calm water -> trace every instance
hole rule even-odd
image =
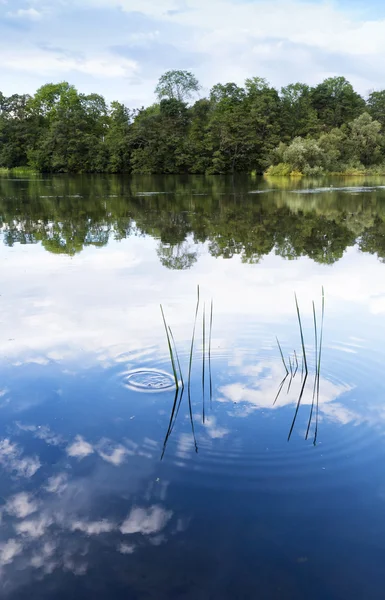
[[[385,403],[384,391],[385,245],[385,180],[352,180],[264,182],[249,178],[58,178],[0,179],[0,345],[0,499],[1,505],[0,556],[1,596],[12,599],[251,599],[383,599],[385,579]],[[187,379],[198,284],[200,288],[200,304],[195,337],[190,389],[176,395],[160,304],[175,337],[183,376]],[[322,285],[325,289],[325,316],[319,396],[313,390],[316,363],[312,305],[314,299],[320,335]],[[297,293],[303,324],[309,375],[301,380],[302,347],[293,292]],[[276,341],[278,335],[287,362],[296,350],[299,366],[294,378],[286,378]],[[208,358],[210,303],[214,303],[210,362]],[[206,309],[206,341],[203,353],[203,305]]]

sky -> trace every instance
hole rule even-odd
[[[0,89],[6,96],[15,93],[33,93],[46,82],[70,81],[83,93],[97,92],[105,96],[108,101],[118,100],[133,108],[151,104],[155,100],[154,89],[161,74],[170,69],[182,69],[194,72],[202,86],[201,95],[205,96],[214,84],[232,81],[242,85],[246,77],[265,77],[275,88],[298,81],[315,84],[330,76],[343,75],[365,96],[373,89],[383,89],[385,79],[385,7],[380,0],[345,0],[333,1],[311,0],[0,0]]]

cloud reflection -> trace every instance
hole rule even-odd
[[[147,509],[137,507],[133,508],[127,518],[122,524],[120,528],[121,533],[128,534],[140,533],[143,535],[147,535],[157,533],[162,530],[171,518],[173,513],[171,511],[167,511],[160,506],[153,506]]]
[[[41,465],[39,458],[36,456],[23,456],[23,452],[17,444],[13,443],[7,438],[0,440],[0,463],[6,471],[17,473],[16,474],[21,477],[30,478],[40,469]]]

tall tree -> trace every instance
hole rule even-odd
[[[196,77],[190,71],[176,70],[171,70],[163,74],[160,78],[156,87],[155,92],[159,100],[165,99],[175,99],[181,102],[186,102],[192,98],[194,94],[200,90],[200,86]]]
[[[353,120],[365,111],[365,101],[358,93],[354,91],[353,86],[343,77],[333,77],[325,80],[311,91],[311,96],[312,104],[316,111],[319,119],[324,127],[329,129],[340,126]]]

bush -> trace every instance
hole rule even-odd
[[[265,173],[266,176],[273,177],[271,176],[277,177],[288,176],[291,174],[292,170],[291,165],[286,163],[278,163],[280,164],[270,166]]]

